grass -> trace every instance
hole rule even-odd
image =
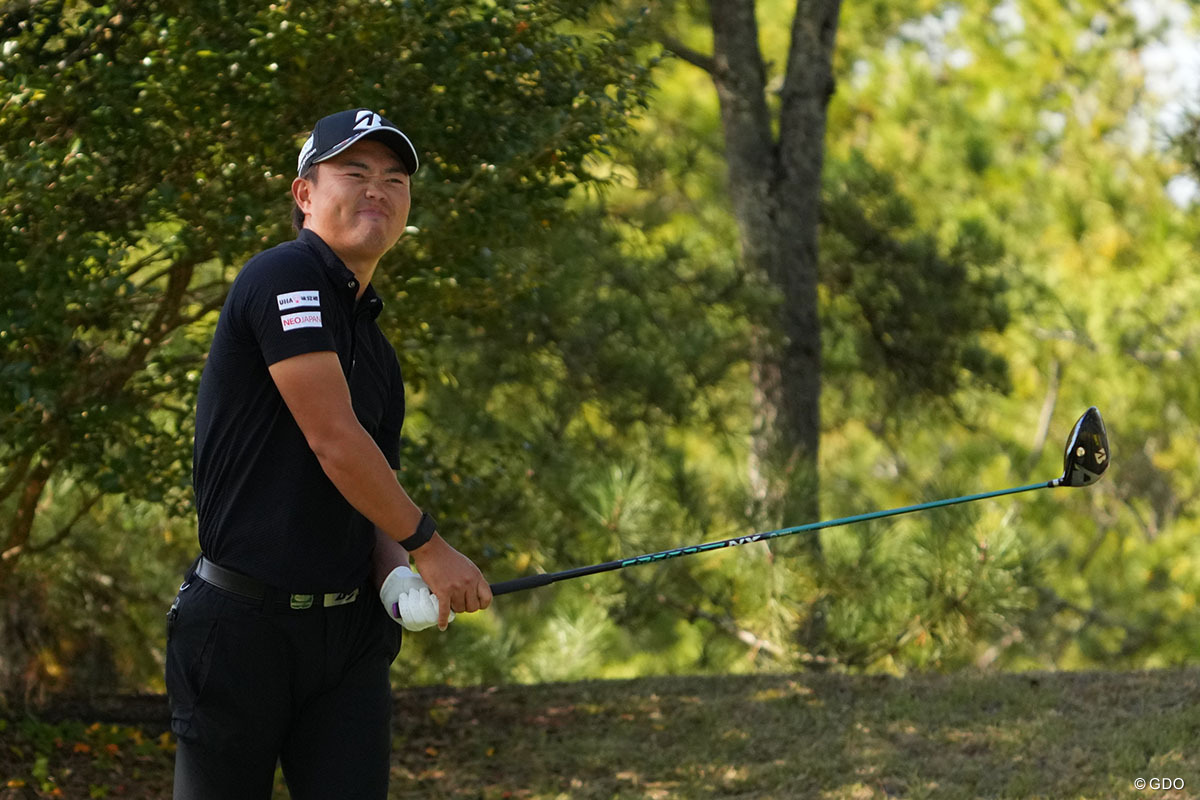
[[[1200,670],[1164,670],[1155,672],[924,676],[897,678],[806,674],[740,677],[689,677],[463,689],[428,687],[397,692],[391,800],[430,798],[490,800],[572,798],[810,798],[817,800],[869,800],[891,798],[1062,798],[1200,798]],[[34,797],[169,797],[171,758],[169,739],[156,738],[161,728],[73,722],[50,723],[10,719],[0,734],[0,799]],[[1135,788],[1137,778],[1167,780],[1173,789]]]

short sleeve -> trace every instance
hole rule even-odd
[[[241,328],[256,341],[267,365],[304,353],[336,350],[332,329],[333,297],[319,265],[292,248],[276,248],[258,255],[246,264],[231,291],[233,306],[237,311]]]

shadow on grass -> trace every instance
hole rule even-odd
[[[1200,796],[1200,680],[1196,670],[1143,673],[1058,673],[1054,674],[925,676],[903,679],[814,675],[659,679],[471,690],[429,696],[409,695],[398,704],[393,797],[597,798],[672,797],[823,798],[1176,798]],[[1184,782],[1182,791],[1135,790],[1134,779],[1156,777]]]
[[[822,675],[686,677],[484,688],[429,687],[397,690],[390,800],[433,799],[768,798],[807,800],[884,800],[888,798],[1155,799],[1200,798],[1200,670],[1166,670],[1157,672],[923,676],[904,678]],[[165,700],[141,697],[137,714],[124,707],[73,707],[67,716],[0,718],[0,799],[39,797],[169,797],[172,741],[164,734]],[[1171,790],[1134,787],[1137,779],[1170,781]]]

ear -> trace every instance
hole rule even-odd
[[[296,204],[305,215],[310,215],[312,206],[311,191],[312,185],[310,181],[304,178],[298,177],[293,180],[291,188],[292,195]]]

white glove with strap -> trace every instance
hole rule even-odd
[[[419,631],[437,625],[439,607],[438,598],[434,596],[425,582],[407,566],[397,566],[386,578],[380,589],[380,599],[392,619],[410,631]],[[452,610],[448,618],[453,621],[455,615]]]

